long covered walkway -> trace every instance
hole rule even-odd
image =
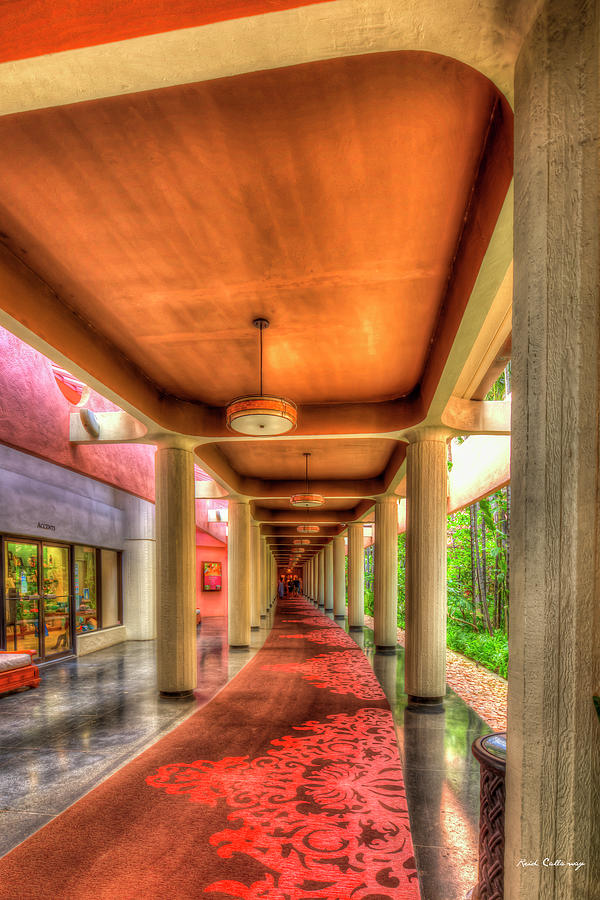
[[[105,892],[111,890],[110,869],[124,891],[118,846],[129,839],[129,828],[113,830],[120,811],[102,809],[135,780],[134,793],[149,793],[137,763],[124,765],[148,747],[157,760],[164,745],[178,748],[166,762],[170,765],[169,784],[181,782],[181,772],[172,769],[204,757],[209,729],[214,743],[226,711],[234,721],[235,742],[229,734],[221,755],[241,757],[264,740],[253,721],[252,705],[261,713],[262,730],[277,748],[277,725],[285,745],[299,729],[292,728],[288,736],[282,719],[325,724],[344,716],[387,715],[380,688],[363,661],[366,655],[392,709],[400,757],[386,760],[386,779],[369,768],[368,785],[337,772],[331,784],[315,780],[316,755],[304,790],[323,791],[335,818],[350,797],[376,796],[381,829],[396,816],[400,825],[407,805],[422,898],[460,898],[475,880],[476,830],[478,807],[478,769],[469,751],[471,740],[488,729],[475,713],[449,689],[443,710],[412,709],[403,692],[403,650],[396,656],[375,654],[372,631],[349,634],[302,600],[287,602],[271,632],[272,618],[255,633],[250,651],[228,649],[225,620],[208,621],[198,633],[199,688],[191,700],[183,702],[156,698],[152,643],[129,643],[46,669],[41,689],[4,698],[0,744],[7,763],[2,794],[11,798],[11,808],[3,813],[4,852],[52,818],[52,825],[4,860],[3,884],[12,884],[9,870],[27,865],[35,870],[37,854],[48,854],[48,842],[68,855],[70,871],[80,863],[91,878],[100,864]],[[36,877],[57,897],[61,897],[56,868],[21,880],[19,897],[41,897]],[[402,890],[393,879],[393,870],[382,877],[381,896],[416,897],[416,880],[407,879]],[[203,794],[185,825],[187,850],[201,841],[197,817],[207,800]],[[246,865],[253,842],[233,844],[227,872]],[[170,798],[172,806],[159,802],[158,811],[174,829],[185,797]],[[138,835],[141,810],[125,802],[122,814]],[[62,817],[60,812],[123,765],[119,774],[108,781]],[[79,874],[74,896],[91,896]],[[103,838],[89,825],[88,817],[104,823]],[[194,714],[200,706],[211,727],[205,730]],[[372,763],[378,748],[364,745],[353,753],[366,752]],[[160,835],[160,817],[152,804],[148,813]],[[270,630],[269,642],[250,668],[245,667],[263,644]],[[221,690],[243,665],[244,671],[225,692]],[[95,833],[93,854],[87,848],[90,826]],[[271,847],[267,869],[278,874]],[[278,716],[264,719],[264,709],[279,708]],[[187,896],[183,879],[176,896]],[[156,864],[148,867],[155,873],[167,870]],[[355,721],[349,734],[361,735]],[[332,896],[345,897],[338,884]],[[155,896],[155,881],[145,889]],[[189,786],[187,767],[182,781]],[[399,872],[410,873],[410,864]]]

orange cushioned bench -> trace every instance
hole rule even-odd
[[[20,651],[0,651],[0,694],[9,691],[28,686],[37,687],[40,683],[39,668],[31,663],[35,652],[30,650]]]

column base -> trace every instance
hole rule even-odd
[[[249,649],[249,644],[234,645],[230,644],[229,649],[234,651],[236,650],[240,650],[240,651],[244,650]]]
[[[375,648],[377,653],[384,655],[395,655],[397,651],[397,646],[378,646],[377,644]]]
[[[266,619],[267,618],[266,614],[261,614],[260,618],[262,619]]]
[[[409,704],[424,707],[441,707],[445,698],[443,697],[422,697],[408,694],[408,700]]]
[[[260,630],[260,626],[258,625],[254,626],[251,626],[251,631],[258,631]]]
[[[159,696],[166,699],[185,699],[193,696],[195,691],[191,690],[175,691],[159,691]]]
[[[361,632],[365,629],[363,625],[349,625],[349,631],[354,632]]]
[[[345,620],[346,616],[342,614],[338,614],[333,617],[336,619],[341,620]]]
[[[320,609],[324,609],[324,604],[319,603],[318,606]]]

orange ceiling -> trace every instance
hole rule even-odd
[[[399,443],[389,439],[341,439],[334,441],[281,441],[273,440],[263,441],[222,443],[217,445],[228,463],[241,476],[263,479],[303,480],[305,476],[305,452],[309,452],[309,482],[324,479],[365,479],[379,477]]]
[[[326,1],[322,0],[128,0],[117,3],[112,0],[12,0],[0,4],[0,62],[31,57],[196,26],[283,10]]]
[[[415,392],[429,360],[433,335],[453,309],[448,299],[459,244],[498,94],[483,76],[455,61],[431,54],[399,52],[332,60],[1,118],[0,227],[9,246],[57,292],[62,301],[141,371],[164,394],[216,406],[257,388],[257,333],[250,324],[254,315],[266,315],[273,325],[265,334],[264,388],[302,404],[371,403]],[[507,184],[501,183],[475,203],[500,206]],[[476,234],[473,279],[487,244]]]
[[[289,499],[261,499],[259,502],[261,508],[289,511],[296,517],[299,513],[301,517],[307,512],[304,510],[299,510],[295,508],[290,504]],[[337,498],[333,499],[328,499],[323,509],[327,511],[336,511],[353,509],[356,505],[356,499]]]
[[[51,344],[92,374],[166,428],[211,438],[226,435],[223,406],[233,398],[258,389],[258,333],[250,323],[259,314],[272,322],[264,337],[264,390],[292,398],[299,406],[299,431],[288,440],[209,442],[198,449],[208,468],[241,492],[256,497],[255,510],[277,534],[297,521],[341,523],[368,511],[387,468],[399,466],[405,445],[385,437],[347,438],[344,434],[388,434],[397,430],[399,409],[409,425],[425,417],[500,211],[512,175],[512,115],[504,99],[484,76],[452,59],[421,52],[396,52],[338,59],[1,117],[0,240],[51,288],[52,309],[35,297],[25,310],[17,299],[2,298],[2,307]],[[131,4],[122,17],[123,36],[176,28],[198,16],[232,17],[300,5],[283,0],[223,0],[203,7],[179,0],[170,4]],[[53,12],[66,17],[63,48],[112,39],[107,0],[69,5],[60,0]],[[301,517],[288,503],[285,483],[304,479],[304,451],[311,451],[310,478],[328,498],[325,508]],[[15,47],[24,55],[50,51],[34,27],[34,0],[29,23],[24,2],[0,10],[15,19]],[[89,363],[89,351],[69,328],[73,315],[102,351]],[[340,434],[339,439],[302,440],[304,434]],[[137,397],[159,398],[146,409]]]

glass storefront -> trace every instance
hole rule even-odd
[[[69,564],[69,551],[68,547],[53,546],[44,544],[42,548],[42,604],[44,625],[43,634],[43,651],[42,656],[46,658],[69,649],[72,647],[70,616]]]
[[[121,570],[121,552],[81,545],[72,545],[7,537],[1,539],[3,576],[0,581],[0,647],[10,650],[32,650],[38,660],[48,660],[73,652],[74,636],[120,624],[122,619]]]
[[[69,548],[66,546],[7,540],[4,543],[4,600],[5,640],[7,649],[22,650],[33,650],[37,658],[45,659],[57,654],[62,654],[72,648],[69,596],[70,567]]]
[[[97,630],[99,626],[98,615],[97,590],[97,552],[95,548],[83,546],[74,546],[74,593],[76,633],[84,633]]]
[[[4,558],[5,588],[5,622],[6,648],[16,650],[35,650],[36,657],[40,655],[39,650],[40,613],[38,544],[6,541]]]

